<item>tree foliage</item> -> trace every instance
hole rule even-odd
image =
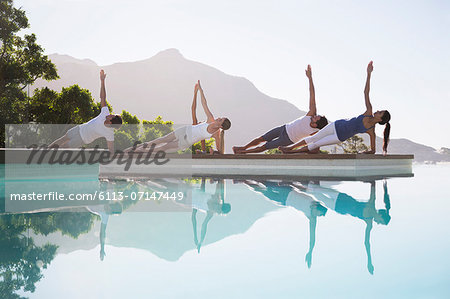
[[[52,80],[58,78],[56,67],[43,52],[43,48],[37,44],[37,40],[34,34],[25,35],[22,37],[18,36],[19,31],[29,27],[28,20],[23,9],[13,8],[13,0],[1,0],[0,3],[0,146],[4,146],[4,125],[8,123],[22,123],[28,121],[28,99],[24,91],[25,87],[34,83],[38,78],[42,78],[46,80]]]
[[[210,138],[210,139],[205,140],[205,152],[208,153],[209,153],[214,150],[215,143],[215,139],[214,138]],[[192,145],[191,148],[186,150],[185,152],[188,152],[195,153],[199,151],[202,151],[201,142],[201,141]]]
[[[47,235],[52,232],[59,231],[63,234],[76,238],[81,234],[85,233],[92,228],[95,217],[90,213],[41,213],[37,214],[26,214],[4,215],[0,215],[0,294],[2,294],[2,298],[20,298],[15,292],[22,289],[25,291],[34,292],[36,283],[43,277],[41,270],[46,268],[55,257],[58,246],[53,244],[45,244],[41,246],[35,245],[33,238],[29,236],[30,230],[37,234]]]
[[[47,87],[40,89],[36,89],[29,102],[28,116],[29,120],[37,123],[54,124],[81,124],[88,121],[100,113],[100,103],[95,103],[89,90],[80,88],[77,84],[69,87],[65,88],[59,93],[49,89]]]
[[[18,88],[22,89],[27,85],[33,84],[38,78],[42,78],[46,80],[52,80],[58,78],[55,65],[44,55],[42,47],[36,43],[36,36],[31,34],[21,37],[17,34],[21,30],[29,27],[28,20],[23,9],[13,8],[13,0],[2,0],[0,3],[0,39],[1,43],[0,54],[0,96],[6,89],[10,89]]]
[[[364,142],[363,138],[357,135],[354,135],[338,145],[344,152],[345,153],[350,154],[354,154],[369,150],[369,148]]]

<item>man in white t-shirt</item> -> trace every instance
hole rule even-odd
[[[102,137],[106,138],[108,148],[111,154],[114,154],[114,129],[118,129],[122,123],[122,119],[120,115],[114,115],[110,113],[106,103],[106,94],[105,81],[106,75],[102,69],[100,73],[101,88],[100,92],[101,106],[101,113],[96,117],[92,119],[88,122],[77,126],[67,131],[65,135],[53,142],[49,147],[72,148],[79,148],[86,144],[90,143],[97,139]]]
[[[316,115],[315,92],[312,77],[311,67],[309,64],[305,72],[309,80],[310,100],[308,113],[304,116],[284,125],[273,129],[261,136],[253,140],[246,145],[241,147],[235,146],[233,150],[235,154],[258,153],[267,150],[296,143],[302,139],[315,133],[327,125],[328,121],[324,116]],[[258,145],[264,142],[262,146],[254,147]]]

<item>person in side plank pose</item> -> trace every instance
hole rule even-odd
[[[326,126],[314,135],[305,138],[299,142],[288,146],[280,146],[279,149],[284,153],[309,153],[322,146],[337,144],[344,141],[353,136],[359,133],[369,133],[371,149],[363,153],[368,154],[374,154],[376,150],[375,140],[375,124],[385,125],[384,133],[383,154],[387,154],[387,149],[391,127],[389,123],[391,116],[387,110],[379,110],[374,113],[372,111],[372,107],[369,96],[371,74],[373,70],[373,63],[371,60],[367,67],[367,78],[364,92],[365,98],[366,111],[357,117],[350,119],[341,119],[331,123]]]
[[[192,109],[193,125],[182,127],[164,136],[148,142],[143,143],[135,148],[131,147],[125,150],[125,152],[144,152],[149,150],[153,147],[148,147],[154,144],[153,148],[159,151],[175,152],[179,150],[183,150],[200,141],[214,137],[218,152],[222,154],[224,151],[224,130],[228,130],[231,126],[230,119],[222,117],[215,119],[208,106],[205,96],[199,80],[195,86],[194,95],[194,99]],[[196,107],[196,97],[199,90],[201,97],[201,102],[207,118],[207,122],[198,123],[195,111]]]
[[[73,148],[79,148],[86,144],[88,144],[99,138],[103,137],[106,139],[108,148],[112,156],[114,153],[114,129],[119,129],[122,124],[122,119],[120,115],[116,114],[110,114],[106,101],[106,90],[105,85],[106,73],[101,69],[100,74],[101,88],[100,92],[101,106],[101,113],[96,117],[92,119],[88,122],[74,127],[69,130],[60,138],[51,143],[48,147]]]
[[[281,146],[285,146],[293,144],[308,136],[317,132],[328,124],[327,120],[324,116],[316,115],[317,112],[315,98],[315,91],[312,76],[311,66],[309,64],[305,72],[309,80],[310,99],[309,104],[309,110],[307,114],[291,122],[273,129],[261,136],[253,140],[246,145],[241,147],[235,146],[232,151],[236,154],[258,153]],[[261,143],[265,143],[262,146],[254,147]],[[315,151],[318,152],[319,148]]]

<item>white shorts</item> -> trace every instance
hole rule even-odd
[[[178,142],[178,146],[179,150],[183,150],[192,146],[191,137],[191,130],[190,126],[185,126],[179,128],[174,131],[175,138],[176,138]]]

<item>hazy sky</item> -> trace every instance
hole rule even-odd
[[[331,119],[352,117],[364,112],[363,91],[368,60],[374,60],[371,95],[374,109],[388,109],[392,116],[391,138],[406,138],[438,148],[450,146],[450,126],[447,114],[450,108],[450,1],[425,0],[421,1],[322,1],[314,0],[274,1],[152,0],[15,0],[15,6],[21,6],[26,12],[31,25],[31,31],[37,34],[38,41],[45,49],[47,54],[55,53],[71,55],[77,58],[90,58],[100,65],[146,59],[167,48],[177,48],[186,58],[207,64],[232,75],[245,77],[254,83],[258,89],[270,96],[288,100],[303,110],[307,110],[308,90],[304,70],[307,64],[312,64],[319,112]],[[380,136],[383,130],[379,128],[377,132]]]

